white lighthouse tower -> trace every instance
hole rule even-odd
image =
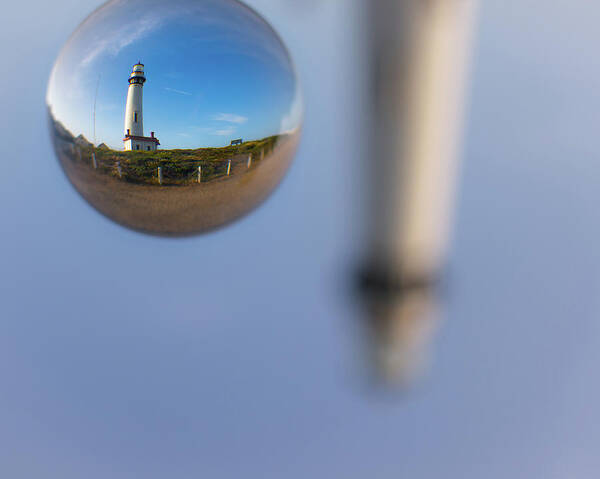
[[[134,65],[128,81],[129,83],[125,114],[125,122],[124,150],[155,151],[160,143],[152,131],[150,137],[145,137],[143,133],[143,85],[146,80],[144,73],[144,64],[138,63]]]

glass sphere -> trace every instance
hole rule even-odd
[[[287,50],[274,30],[257,13],[235,0],[113,0],[100,7],[77,28],[59,54],[49,80],[47,100],[51,134],[56,154],[68,178],[79,193],[96,209],[113,220],[132,229],[154,234],[174,236],[196,234],[219,227],[244,215],[261,203],[280,181],[289,166],[299,140],[302,112],[301,94],[293,65]]]

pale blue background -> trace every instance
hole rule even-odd
[[[57,2],[14,2],[6,6],[0,22],[2,171],[0,193],[0,477],[15,478],[322,478],[594,479],[600,470],[599,299],[600,102],[599,7],[586,0],[484,0],[476,52],[457,225],[452,255],[447,317],[438,338],[434,366],[420,386],[404,398],[378,394],[362,388],[352,325],[356,313],[344,296],[345,275],[354,261],[361,181],[358,176],[361,118],[359,95],[360,15],[349,0],[303,2],[259,0],[251,2],[280,30],[298,64],[306,97],[306,125],[299,155],[284,183],[259,211],[227,229],[199,238],[171,240],[143,236],[114,225],[94,212],[70,187],[49,149],[44,104],[46,83],[53,59],[70,32],[97,4],[90,0],[64,0]]]

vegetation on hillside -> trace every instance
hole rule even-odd
[[[81,148],[82,157],[90,164],[91,154],[95,154],[98,170],[129,182],[145,184],[154,184],[158,183],[157,170],[161,167],[163,179],[163,184],[180,185],[198,182],[198,166],[202,171],[202,182],[209,181],[227,175],[228,159],[245,158],[251,154],[254,162],[259,161],[263,150],[266,153],[272,150],[278,139],[277,135],[262,140],[250,141],[234,147],[162,150],[152,151],[121,151],[93,148],[92,145]],[[121,171],[119,176],[119,166]]]
[[[243,161],[251,154],[253,165],[260,161],[262,152],[266,155],[273,150],[280,137],[273,136],[258,140],[246,142],[240,145],[215,148],[180,149],[149,151],[121,151],[113,150],[102,144],[96,147],[81,135],[75,137],[59,123],[54,121],[54,139],[57,146],[71,160],[93,168],[95,159],[96,171],[128,182],[140,184],[158,184],[158,167],[162,170],[163,185],[184,185],[198,182],[198,167],[201,167],[202,183],[213,180],[227,175],[228,160]]]

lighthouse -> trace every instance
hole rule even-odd
[[[124,150],[149,151],[155,151],[160,143],[152,131],[150,137],[145,137],[143,131],[143,86],[146,80],[144,72],[144,64],[138,63],[133,66],[133,68],[128,80],[129,84],[125,111],[124,134]]]

